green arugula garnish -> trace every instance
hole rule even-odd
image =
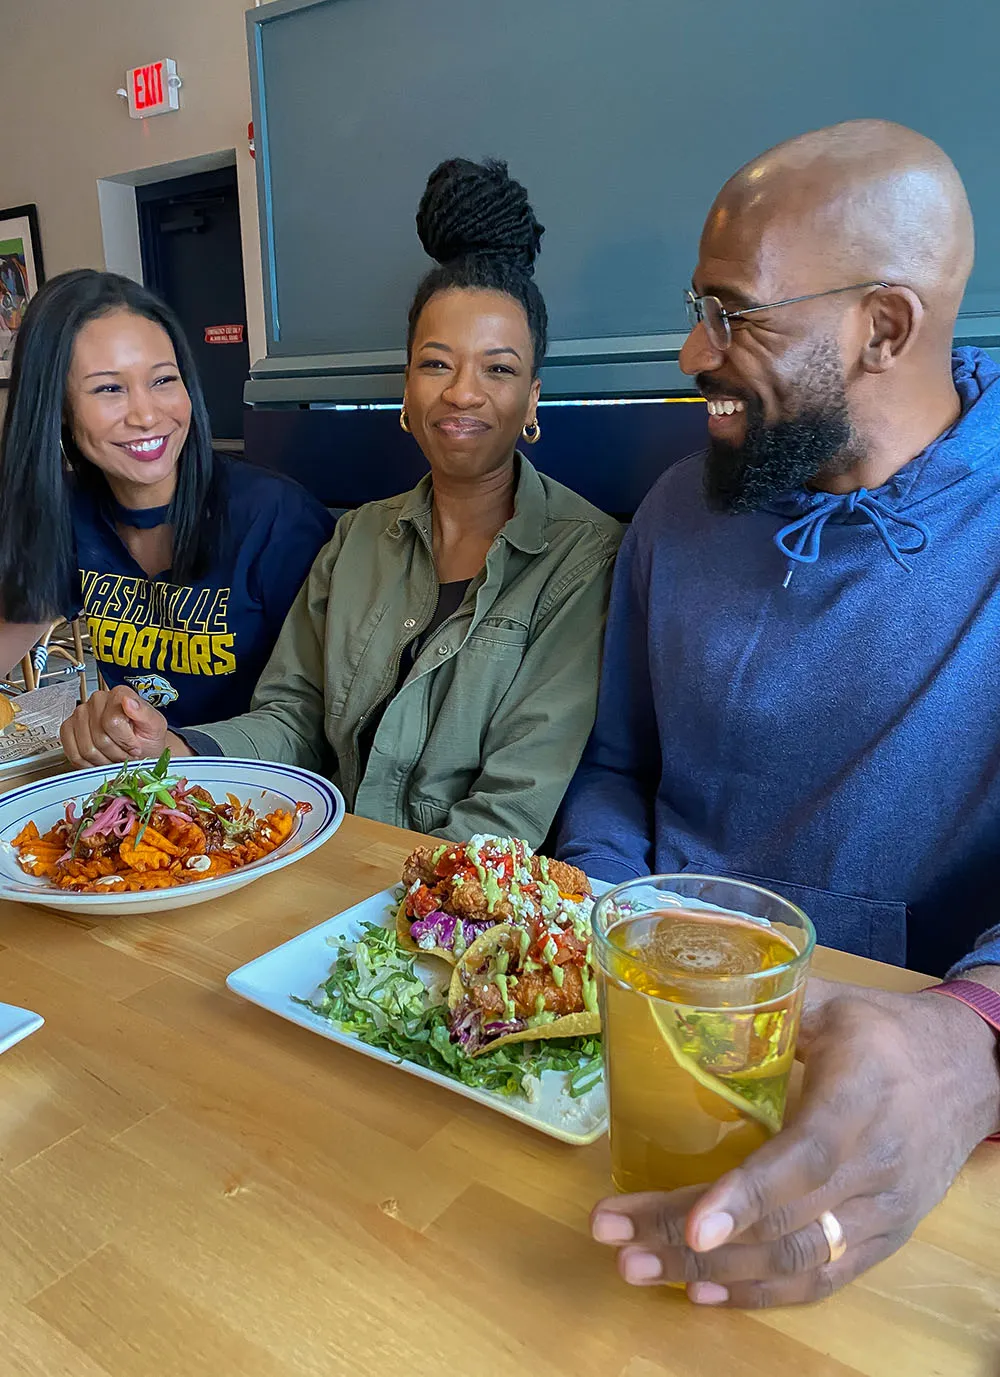
[[[178,784],[180,779],[167,775],[171,753],[165,749],[151,771],[137,765],[126,764],[113,778],[106,780],[85,800],[81,817],[77,826],[70,854],[73,859],[83,833],[103,809],[117,797],[129,799],[137,809],[139,825],[135,846],[140,843],[157,802],[173,809],[178,805],[169,790]]]
[[[601,1041],[595,1036],[510,1044],[471,1059],[450,1037],[447,1005],[441,995],[428,990],[416,972],[414,955],[400,947],[394,930],[366,922],[358,941],[340,941],[337,956],[317,999],[292,999],[368,1044],[472,1086],[509,1096],[530,1096],[534,1082],[547,1070],[569,1071],[567,1090],[571,1098],[579,1098],[597,1085],[601,1078]]]

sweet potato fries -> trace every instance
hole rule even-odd
[[[269,855],[290,836],[297,815],[309,810],[310,804],[297,803],[295,813],[280,809],[262,816],[232,795],[218,804],[206,790],[168,775],[169,756],[166,752],[152,769],[129,764],[87,798],[78,817],[75,802],[67,803],[64,817],[43,835],[31,820],[12,841],[22,870],[61,889],[84,893],[122,893],[162,889],[218,877]]]

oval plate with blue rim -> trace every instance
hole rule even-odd
[[[269,855],[221,877],[165,889],[123,894],[81,894],[59,889],[45,879],[32,877],[21,870],[11,841],[31,819],[43,834],[63,817],[67,802],[74,799],[79,806],[102,782],[118,773],[119,766],[101,767],[60,775],[26,785],[0,797],[0,900],[16,901],[87,916],[118,916],[178,909],[223,896],[296,862],[324,843],[340,826],[346,810],[340,791],[323,777],[304,769],[255,760],[219,757],[194,757],[171,763],[171,771],[206,789],[218,803],[230,793],[262,814],[281,808],[294,812],[296,803],[309,803],[310,811],[298,816],[291,835]]]

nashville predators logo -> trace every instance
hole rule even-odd
[[[146,701],[159,710],[177,701],[179,693],[167,679],[157,674],[142,675],[127,677],[125,681]]]

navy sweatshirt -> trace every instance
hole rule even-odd
[[[619,553],[609,614],[598,714],[591,740],[567,796],[560,824],[559,854],[602,880],[692,870],[751,878],[797,902],[814,920],[821,943],[940,975],[1000,916],[1000,369],[980,350],[965,348],[952,357],[963,412],[956,424],[876,491],[838,495],[792,492],[752,515],[716,515],[705,506],[699,455],[665,472],[640,508]],[[1000,962],[1000,931],[963,965]]]
[[[321,504],[293,480],[241,461],[215,456],[222,469],[227,517],[221,545],[204,577],[191,585],[176,584],[169,570],[150,580],[133,558],[116,531],[115,518],[146,527],[166,518],[167,508],[131,514],[76,487],[73,496],[73,518],[81,581],[80,615],[87,617],[95,657],[108,688],[126,683],[164,713],[172,729],[245,712],[290,607],[317,554],[333,533],[334,520]]]

